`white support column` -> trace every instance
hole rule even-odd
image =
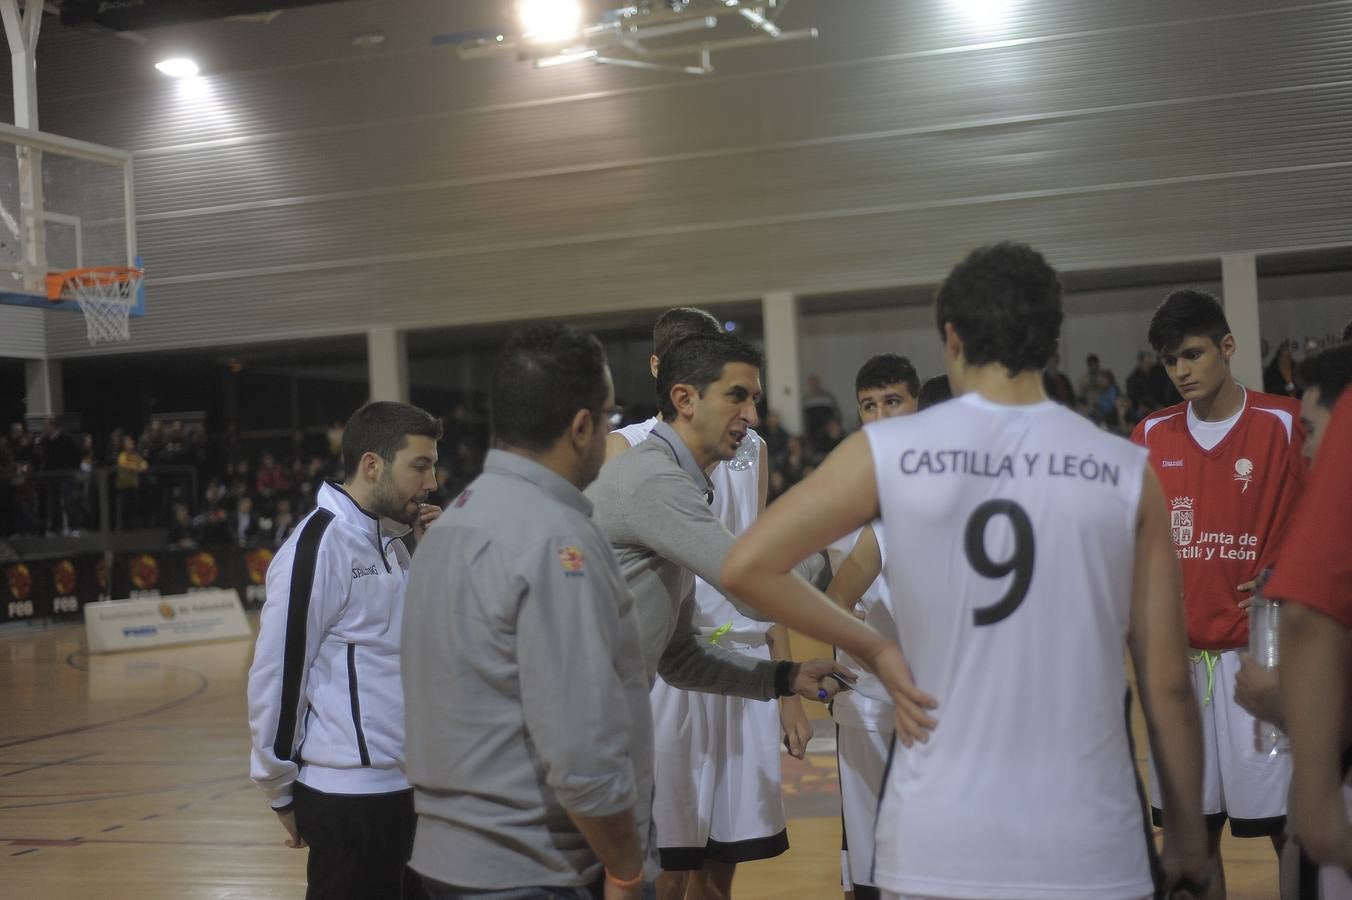
[[[408,361],[406,347],[406,333],[395,328],[382,326],[369,329],[367,333],[368,351],[368,366],[371,399],[409,403]]]
[[[36,49],[43,13],[43,3],[38,0],[28,0],[21,14],[17,0],[0,0],[0,16],[3,20],[11,54],[15,123],[18,128],[37,130],[39,126],[36,81]],[[30,293],[44,293],[47,266],[42,178],[42,152],[29,146],[16,147],[20,210],[20,239],[22,243],[25,267],[24,290]]]
[[[799,337],[799,305],[797,296],[786,292],[773,292],[762,297],[762,315],[766,364],[766,396],[768,409],[778,414],[785,429],[791,433],[801,435],[803,431]]]
[[[1258,291],[1255,255],[1251,253],[1226,254],[1222,258],[1222,292],[1226,316],[1238,347],[1231,361],[1231,373],[1242,385],[1261,392],[1263,385],[1263,367],[1258,302]]]
[[[38,359],[25,360],[26,394],[26,414],[31,415],[54,415],[64,412],[63,397],[62,365],[60,360]]]

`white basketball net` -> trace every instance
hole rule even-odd
[[[107,342],[124,342],[130,340],[129,315],[136,302],[144,273],[134,270],[117,275],[99,272],[77,272],[67,276],[62,293],[77,301],[85,318],[88,342],[92,345]]]

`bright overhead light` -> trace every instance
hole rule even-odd
[[[199,68],[193,60],[186,58],[169,58],[155,64],[156,69],[166,75],[177,78],[186,78],[196,76],[199,72]]]
[[[581,29],[583,13],[579,0],[518,0],[517,11],[524,37],[530,40],[548,43],[565,41],[577,36]]]
[[[538,58],[534,62],[535,68],[547,68],[597,58],[599,53],[595,48],[581,51],[562,54],[555,56]]]
[[[952,0],[954,6],[976,24],[983,27],[993,27],[1002,24],[1010,12],[1011,0]]]

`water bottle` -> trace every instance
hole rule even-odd
[[[758,436],[752,431],[748,430],[738,447],[734,458],[724,463],[731,471],[744,471],[753,467],[759,459],[758,443]]]
[[[1262,587],[1265,577],[1260,576],[1256,585],[1252,605],[1248,608],[1250,634],[1249,653],[1254,663],[1265,668],[1275,668],[1279,662],[1279,648],[1280,607],[1277,602],[1263,596]],[[1277,725],[1258,719],[1254,719],[1254,750],[1260,754],[1275,755],[1283,749],[1283,736]]]

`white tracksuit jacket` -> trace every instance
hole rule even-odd
[[[325,794],[379,794],[410,788],[404,772],[404,717],[399,653],[409,552],[402,540],[382,535],[378,518],[361,508],[339,485],[327,483],[318,491],[318,508],[303,519],[272,560],[266,578],[267,597],[260,617],[260,630],[248,679],[248,704],[252,738],[251,777],[268,794],[273,808],[289,807],[295,780]]]

